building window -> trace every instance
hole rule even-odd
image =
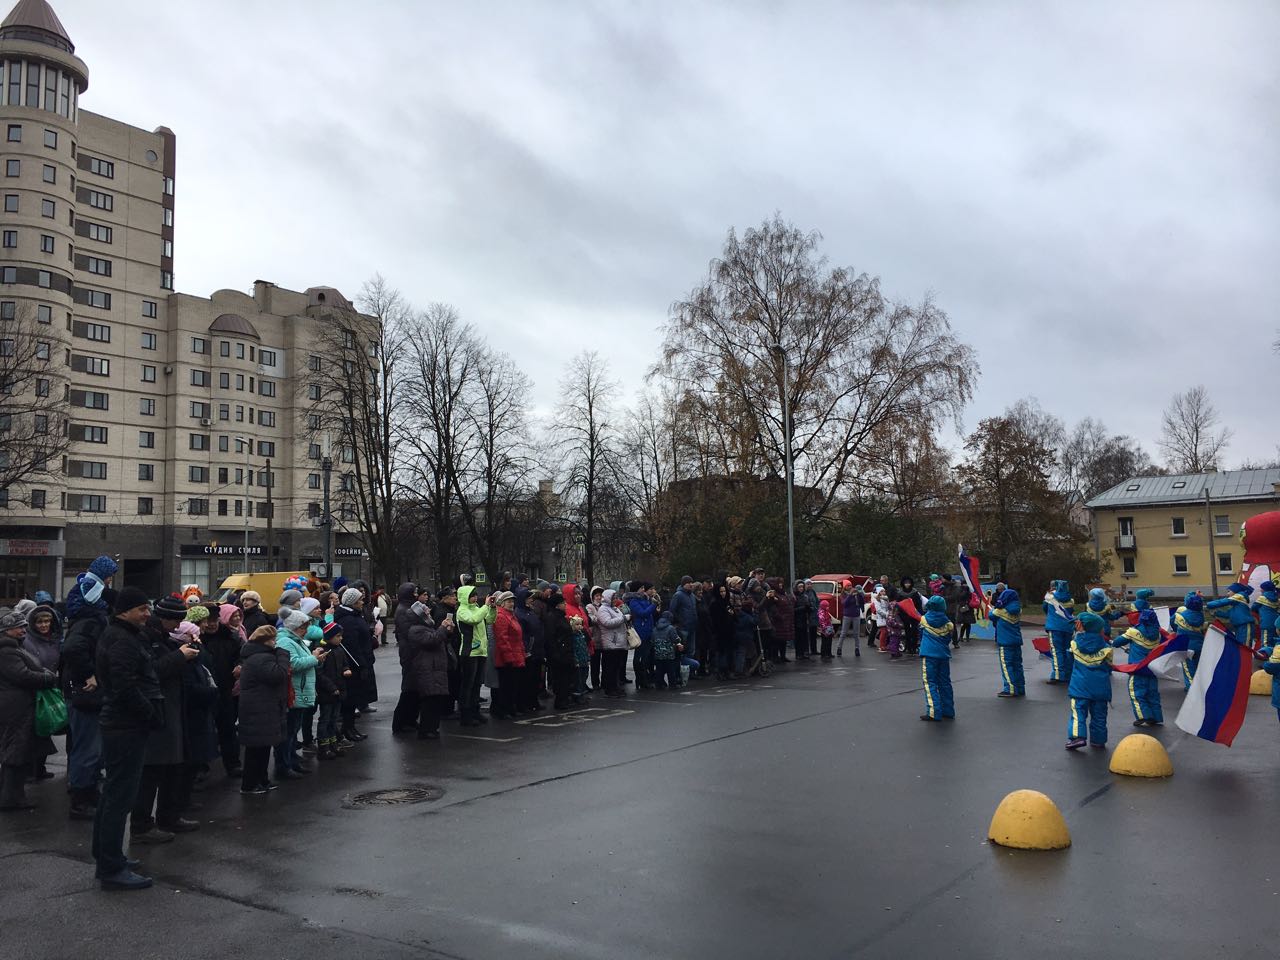
[[[18,159],[8,159],[6,162],[6,177],[19,177],[21,173],[21,161]]]
[[[142,304],[142,317],[152,319],[157,318],[157,302],[143,299]]]
[[[1231,553],[1217,553],[1218,574],[1234,575],[1234,570]]]
[[[225,485],[229,482],[228,478],[229,474],[228,468],[218,468],[218,483],[221,485]]]
[[[146,397],[141,397],[139,405],[139,413],[143,416],[155,416],[156,410],[156,403],[154,398]]]
[[[143,365],[141,369],[141,380],[145,383],[155,383],[157,379],[157,371],[155,365]]]
[[[261,426],[274,428],[276,425],[276,414],[271,411],[260,410],[258,413],[258,424]]]
[[[203,484],[208,482],[208,467],[193,465],[189,467],[189,482]]]
[[[77,475],[85,479],[96,479],[105,480],[107,477],[107,464],[104,462],[97,462],[88,461],[73,464],[73,468],[68,475],[75,476]],[[78,475],[74,469],[75,465],[79,467]]]
[[[266,380],[259,380],[259,395],[266,397],[276,397],[276,386],[274,382]]]
[[[7,131],[7,138],[8,142],[21,142],[22,138],[22,126],[17,124],[9,124]],[[10,102],[11,105],[16,105],[11,93]]]
[[[308,429],[319,429],[321,425],[321,417],[317,414],[308,414],[306,421]]]
[[[44,509],[46,505],[46,491],[42,489],[32,489],[30,492],[30,506],[34,509]]]
[[[230,374],[226,372],[219,373],[219,388],[224,389],[230,389]]]
[[[165,177],[163,184],[164,193],[170,196],[174,195],[174,182],[173,178]]]
[[[138,506],[137,511],[138,515],[151,515],[153,512],[153,499],[149,497],[139,497],[137,501]]]
[[[84,372],[92,375],[101,376],[110,376],[110,361],[104,358],[88,357],[73,357],[73,361],[78,360],[79,364],[73,362],[73,369],[82,368],[76,372]]]
[[[87,238],[99,242],[107,244],[111,244],[113,240],[113,232],[111,227],[94,223],[87,223]]]
[[[321,452],[320,445],[316,443],[311,443],[308,448],[308,459],[317,460],[321,459]]]
[[[206,451],[210,449],[210,439],[208,435],[198,434],[193,433],[189,435],[189,449],[194,450]]]
[[[94,174],[106,178],[114,178],[114,163],[96,158],[89,158],[89,171]]]
[[[108,292],[93,290],[87,290],[85,300],[86,305],[101,309],[111,309],[111,296]]]
[[[109,394],[99,391],[71,391],[72,405],[92,409],[109,410]]]
[[[1188,574],[1187,555],[1174,555],[1173,559],[1174,565],[1174,575],[1184,575]]]
[[[320,356],[316,355],[311,355],[308,362],[310,371],[315,372],[320,372],[322,362]]]
[[[0,304],[0,320],[11,321],[16,318],[16,301],[2,301]]]
[[[87,190],[87,201],[90,207],[107,211],[112,211],[114,203],[113,195],[104,192],[93,190]]]
[[[1231,536],[1231,530],[1230,515],[1214,515],[1213,519],[1214,523],[1214,536]]]
[[[162,240],[162,257],[173,258],[173,241],[168,239]]]
[[[191,374],[191,383],[193,386],[208,387],[210,381],[208,371],[192,369]]]
[[[223,357],[230,357],[230,343],[227,341],[221,341],[219,346],[220,356]]]
[[[16,230],[5,230],[3,233],[3,247],[11,249],[16,248],[18,244],[17,241],[18,235]]]
[[[173,210],[169,208],[164,208],[163,213],[162,222],[164,226],[172,227],[174,225]]]
[[[342,474],[340,478],[340,490],[344,492],[353,492],[355,488],[354,479],[352,475],[348,474]]]
[[[197,337],[193,337],[191,341],[191,352],[198,354],[203,354],[207,353],[207,341],[205,338]]]
[[[48,414],[36,414],[34,418],[35,434],[43,436],[48,434]]]
[[[17,194],[6,194],[4,197],[4,210],[8,213],[19,213],[19,199]]]
[[[221,421],[230,421],[230,404],[223,403],[219,404],[218,413],[218,419]]]
[[[140,463],[138,467],[138,480],[146,482],[154,481],[154,465],[149,463]]]
[[[51,272],[42,270],[37,273],[38,286],[47,289],[51,287]]]
[[[1171,522],[1172,527],[1171,532],[1172,537],[1182,537],[1186,536],[1185,521],[1183,517],[1173,517]]]
[[[44,147],[52,149],[56,149],[58,145],[58,135],[57,131],[46,129],[44,132]]]
[[[193,401],[190,404],[190,417],[198,419],[205,419],[210,417],[211,404],[205,402]]]
[[[225,499],[219,499],[218,501],[217,512],[219,516],[227,516],[228,512],[228,501]]]
[[[155,333],[145,332],[141,336],[141,349],[148,350],[157,350],[157,336]]]
[[[321,475],[316,473],[310,473],[307,478],[307,487],[310,489],[321,489],[322,481]]]
[[[271,441],[263,441],[259,440],[257,446],[258,452],[258,456],[264,458],[275,458],[275,443]]]
[[[344,445],[340,448],[341,452],[341,459],[343,463],[355,463],[355,448],[349,445]]]
[[[192,498],[188,500],[188,507],[187,511],[189,515],[200,516],[207,516],[209,511],[209,503],[208,499]]]
[[[174,285],[173,279],[173,275],[171,271],[162,271],[160,285],[163,289],[172,290]]]
[[[109,325],[85,322],[78,322],[73,325],[73,335],[82,337],[91,341],[109,343],[111,339],[111,329]]]
[[[319,384],[308,384],[308,399],[311,401],[317,401],[321,400],[321,388]]]
[[[51,184],[56,184],[56,167],[49,164],[42,164],[42,178],[44,183]]]
[[[235,418],[236,422],[244,422],[244,406],[237,404],[235,408]]]
[[[307,509],[307,514],[309,519],[318,519],[321,515],[321,504],[313,502],[308,504]]]
[[[112,276],[112,264],[110,260],[93,257],[86,257],[86,268],[89,273],[105,276]]]
[[[51,344],[46,341],[36,341],[35,359],[43,361],[49,361],[51,356]]]
[[[275,351],[263,349],[259,353],[259,361],[263,366],[270,367],[275,367],[277,362]]]
[[[56,204],[53,200],[47,199],[43,199],[41,204],[42,216],[46,218],[52,219],[56,217]]]
[[[40,245],[42,253],[51,254],[55,253],[55,236],[42,233]]]
[[[81,428],[83,433],[81,439],[85,442],[104,444],[108,442],[108,432],[106,427],[98,426],[85,426]]]
[[[237,391],[243,391],[245,387],[245,376],[242,374],[236,374],[235,378]]]
[[[145,449],[153,449],[155,446],[155,432],[151,431],[139,431],[139,447]]]
[[[103,495],[80,495],[80,510],[83,512],[106,512],[106,497]]]
[[[45,324],[51,323],[52,309],[50,305],[44,304],[40,304],[37,308],[37,312],[38,322]]]

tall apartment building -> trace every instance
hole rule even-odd
[[[0,106],[3,246],[0,250],[0,325],[31,317],[54,384],[63,381],[65,423],[69,444],[66,456],[0,499],[0,603],[43,588],[62,592],[91,558],[104,553],[120,557],[122,581],[158,593],[188,582],[210,589],[247,562],[254,569],[304,569],[322,559],[323,533],[319,526],[320,452],[298,420],[308,400],[292,387],[306,376],[315,326],[351,305],[331,287],[292,292],[258,280],[253,295],[224,289],[207,299],[174,293],[176,139],[168,127],[144,130],[79,108],[90,77],[69,36],[46,0],[20,0],[0,26]],[[335,525],[336,556],[348,575],[364,573],[359,542]],[[341,481],[341,456],[335,451],[335,490]]]

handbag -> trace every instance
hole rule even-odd
[[[629,626],[627,632],[627,649],[634,650],[641,646],[642,641],[638,633],[635,628]]]
[[[50,737],[64,734],[68,727],[68,715],[66,703],[61,691],[55,688],[46,688],[36,691],[35,718],[35,734],[39,737]]]

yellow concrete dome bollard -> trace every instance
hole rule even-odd
[[[1250,682],[1250,695],[1269,696],[1272,692],[1272,682],[1273,678],[1263,669],[1258,669],[1252,674]]]
[[[1001,846],[1032,850],[1057,850],[1071,846],[1070,833],[1063,817],[1056,805],[1047,795],[1037,791],[1024,789],[1012,792],[1002,800],[994,814],[988,832],[989,840]]]
[[[1172,776],[1174,772],[1171,761],[1163,745],[1156,739],[1148,735],[1134,733],[1123,738],[1113,752],[1110,762],[1110,772],[1117,774],[1136,777],[1159,778]]]

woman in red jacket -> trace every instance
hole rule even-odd
[[[490,709],[490,717],[497,719],[507,719],[521,714],[516,709],[517,702],[516,693],[521,669],[525,666],[525,650],[522,628],[514,612],[514,595],[509,592],[502,592],[495,598],[498,608],[494,625],[494,638],[493,661],[500,677],[498,690],[492,691],[493,697]]]

